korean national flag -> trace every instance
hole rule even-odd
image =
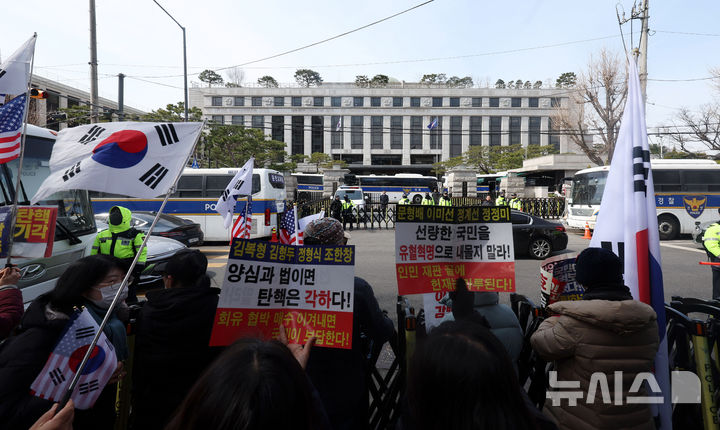
[[[230,227],[235,209],[237,196],[242,195],[250,196],[252,189],[252,176],[254,161],[254,157],[251,157],[245,164],[236,174],[227,186],[218,200],[216,204],[216,210],[224,219],[224,226],[226,229]]]
[[[36,39],[34,35],[29,39],[19,48],[3,62],[0,65],[0,94],[5,95],[14,95],[25,94],[27,90],[30,71],[31,60],[33,56]]]
[[[49,165],[50,173],[31,200],[33,204],[43,200],[58,191],[78,189],[91,190],[140,198],[153,198],[167,193],[184,167],[201,131],[203,124],[199,122],[165,123],[118,122],[86,125],[65,129],[60,132],[54,145]]]

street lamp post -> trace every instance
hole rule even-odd
[[[159,4],[157,0],[152,0],[181,28],[183,35],[183,57],[184,79],[184,121],[187,122],[188,120],[188,98],[187,75],[187,66],[186,43],[186,30],[163,6]]]

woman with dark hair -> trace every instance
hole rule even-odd
[[[277,341],[264,341],[256,339],[240,339],[232,345],[211,365],[194,386],[165,430],[236,430],[277,429],[310,430],[324,427],[322,412],[318,410],[313,398],[311,387],[299,363],[287,347]]]
[[[83,258],[71,264],[58,280],[55,288],[32,302],[22,319],[18,335],[7,340],[0,352],[0,421],[6,429],[27,429],[52,406],[53,402],[30,395],[30,386],[41,371],[68,323],[75,308],[86,307],[99,325],[104,317],[116,293],[120,287],[127,268],[117,258],[101,255],[96,255]],[[119,367],[93,407],[87,410],[78,410],[75,414],[74,429],[112,428],[114,419],[115,382],[123,376],[122,363],[128,356],[128,351],[125,326],[114,311],[103,331],[115,348]],[[125,291],[120,298],[124,299]]]
[[[210,288],[210,280],[206,273],[208,261],[204,254],[197,250],[184,249],[178,252],[162,267],[158,268],[163,274],[164,289],[153,290],[146,293],[147,301],[140,312],[137,323],[133,377],[134,403],[133,413],[134,429],[159,429],[164,427],[199,377],[219,352],[220,348],[209,348],[209,342],[218,301],[219,288]]]
[[[429,430],[450,429],[500,430],[505,429],[519,430],[541,428],[524,400],[511,360],[503,345],[486,326],[486,321],[480,316],[472,315],[461,321],[448,321],[434,329],[415,351],[409,370],[407,397],[409,414],[404,419],[403,427],[407,429]]]

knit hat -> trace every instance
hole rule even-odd
[[[342,225],[339,221],[333,218],[327,217],[311,221],[305,228],[303,235],[303,240],[306,245],[342,245],[344,241],[345,236]]]
[[[623,273],[623,261],[611,251],[603,248],[587,248],[578,255],[575,266],[576,274],[576,280],[587,289],[591,289],[593,285],[602,284],[616,284],[620,286],[624,286]]]
[[[174,254],[168,261],[158,264],[153,271],[169,275],[176,279],[186,283],[192,283],[206,273],[208,264],[207,258],[203,253],[196,249],[183,249]]]

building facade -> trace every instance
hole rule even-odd
[[[190,105],[201,109],[205,118],[216,123],[240,125],[262,129],[268,137],[286,143],[286,153],[310,155],[315,152],[328,153],[335,159],[346,161],[353,171],[427,171],[433,163],[461,155],[471,146],[552,145],[561,153],[580,152],[565,135],[553,133],[552,117],[557,108],[572,108],[567,90],[545,89],[452,88],[403,83],[391,84],[383,88],[361,88],[352,83],[323,83],[320,87],[303,88],[207,87],[190,89]]]

